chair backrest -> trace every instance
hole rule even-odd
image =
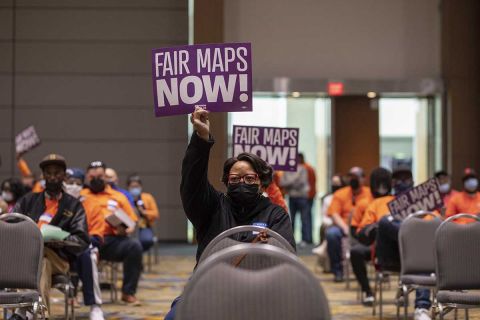
[[[435,232],[443,221],[431,212],[418,212],[407,217],[400,226],[399,233],[399,246],[401,266],[401,274],[430,274],[435,272],[435,263],[434,248]],[[430,220],[424,220],[424,216],[430,216],[434,218]]]
[[[42,235],[35,222],[28,217],[24,215],[16,213],[0,214],[0,255],[1,259],[0,276],[0,288],[25,289],[33,289],[37,290],[39,286],[44,245]]]
[[[200,264],[207,258],[214,253],[218,252],[226,248],[239,244],[246,243],[233,238],[236,236],[250,232],[252,233],[255,232],[266,231],[268,236],[267,243],[271,245],[275,246],[293,253],[295,253],[295,251],[288,241],[276,232],[270,229],[262,227],[256,226],[247,225],[243,226],[240,226],[229,229],[221,233],[212,240],[207,246],[204,250],[198,262]]]
[[[321,320],[330,318],[330,313],[328,301],[318,281],[296,256],[282,249],[266,244],[241,244],[226,249],[211,256],[199,265],[186,287],[180,300],[176,315],[177,320],[195,319],[200,320],[233,320],[298,319]],[[263,256],[267,255],[279,262],[273,266],[258,270],[248,270],[240,268],[236,268],[229,263],[234,258],[243,254]]]
[[[440,290],[467,290],[480,289],[480,274],[479,270],[480,262],[480,218],[476,216],[467,214],[458,214],[449,218],[442,223],[438,229],[435,236],[435,241],[437,288]],[[460,218],[470,218],[475,222],[467,224],[458,224],[453,221]]]

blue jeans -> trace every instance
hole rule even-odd
[[[312,225],[311,206],[309,202],[308,198],[298,197],[289,197],[289,207],[292,223],[293,230],[295,226],[295,218],[297,211],[300,211],[302,227],[301,234],[302,232],[302,240],[308,243],[312,243]]]
[[[104,239],[104,244],[100,248],[100,257],[106,261],[123,262],[123,278],[122,293],[129,295],[135,295],[142,268],[142,247],[138,240],[122,236],[106,236]]]
[[[154,233],[152,229],[150,228],[140,228],[138,237],[141,244],[144,252],[147,251],[153,246],[154,242]]]
[[[329,257],[331,265],[331,271],[337,276],[343,276],[342,253],[342,238],[346,236],[338,226],[334,225],[326,229],[327,250]]]
[[[391,269],[400,270],[400,258],[398,242],[398,233],[400,228],[401,222],[393,219],[389,216],[384,216],[379,222],[377,234],[376,249],[376,253],[379,265]],[[421,308],[428,309],[431,307],[430,294],[430,289],[416,289],[415,308]]]

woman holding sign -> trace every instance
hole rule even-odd
[[[227,193],[217,192],[207,179],[209,154],[214,141],[210,133],[210,124],[207,111],[197,106],[191,117],[194,130],[182,164],[182,180],[180,189],[183,206],[187,216],[195,228],[198,247],[196,256],[197,262],[203,251],[210,241],[222,232],[236,226],[245,225],[254,225],[267,227],[282,235],[295,249],[295,243],[290,218],[283,208],[270,202],[270,200],[262,195],[263,190],[262,185],[269,185],[272,180],[272,168],[256,155],[245,153],[229,159],[224,163],[222,182],[227,186]],[[164,319],[174,319],[175,308],[178,298],[172,303],[172,309]],[[251,242],[254,238],[253,233],[244,234],[240,241]]]

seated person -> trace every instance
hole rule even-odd
[[[197,106],[191,117],[194,130],[182,164],[182,180],[180,189],[183,206],[187,217],[195,227],[198,246],[196,257],[197,261],[210,241],[222,232],[236,226],[262,224],[280,234],[295,248],[295,242],[289,216],[282,207],[274,204],[267,198],[262,195],[262,187],[271,183],[273,169],[264,161],[255,155],[244,153],[229,159],[224,163],[222,182],[227,186],[227,194],[217,191],[209,182],[207,177],[208,171],[209,154],[214,141],[210,133],[210,124],[207,111]],[[164,319],[168,320],[174,319],[176,305],[180,298],[179,296],[172,304],[172,308]],[[255,240],[251,232],[242,236],[242,241],[249,242]]]
[[[364,199],[370,200],[372,196],[368,187],[364,186],[364,173],[362,168],[354,167],[350,169],[348,176],[349,178],[349,185],[338,190],[334,193],[332,201],[328,210],[328,214],[332,219],[333,225],[326,230],[327,249],[331,265],[331,270],[334,274],[334,282],[343,282],[342,245],[342,239],[350,234],[349,220],[357,204]]]
[[[138,225],[139,229],[139,239],[144,251],[150,250],[154,243],[154,233],[152,228],[154,223],[159,217],[158,207],[154,197],[149,193],[143,192],[143,185],[139,175],[133,175],[127,178],[127,184],[128,190],[134,200],[135,206],[138,211],[140,217]]]
[[[464,213],[477,215],[480,214],[480,194],[478,191],[478,177],[475,171],[471,168],[467,168],[464,172],[462,179],[463,185],[463,190],[460,192],[458,192],[451,197],[447,207],[445,216],[447,218],[457,214]],[[462,218],[455,220],[458,223],[469,223],[471,219],[465,218]]]
[[[115,228],[107,222],[104,235],[104,242],[100,247],[99,251],[101,259],[109,261],[123,262],[123,270],[122,301],[134,305],[141,305],[135,296],[142,268],[142,247],[139,240],[129,237],[134,231],[134,227],[127,228],[122,224]],[[118,209],[122,210],[136,223],[138,218],[126,197],[121,193],[113,189],[105,180],[105,171],[106,167],[104,163],[100,161],[93,161],[88,167],[86,173],[86,187],[81,191],[81,195],[88,199],[92,198],[102,207],[102,211],[107,217]]]
[[[38,224],[39,228],[46,224],[57,226],[71,234],[65,240],[77,243],[79,246],[67,246],[59,248],[55,246],[51,246],[47,243],[44,250],[44,258],[40,283],[40,292],[43,300],[46,304],[47,308],[47,317],[50,310],[50,303],[49,294],[51,286],[51,279],[53,274],[64,274],[68,272],[70,263],[74,263],[78,255],[85,251],[90,242],[89,238],[85,213],[83,206],[77,199],[64,192],[62,187],[65,178],[66,164],[65,160],[62,156],[51,154],[42,160],[40,164],[46,183],[45,191],[40,193],[29,193],[22,198],[17,203],[13,211],[25,214]],[[25,310],[21,309],[12,314],[11,319],[26,319],[26,314]]]
[[[376,254],[378,264],[382,269],[400,271],[400,258],[398,240],[398,233],[402,221],[396,220],[389,213],[387,204],[381,205],[378,203],[375,205],[380,205],[375,214],[368,214],[367,218],[374,216],[374,223],[378,223],[376,230]],[[416,290],[415,309],[414,320],[430,320],[429,309],[431,305],[430,296],[430,290],[421,288]],[[392,178],[395,195],[398,195],[411,189],[414,185],[412,172],[408,169],[399,169],[394,172]],[[371,226],[365,226],[363,231],[375,229]],[[371,203],[372,207],[376,201],[380,201],[381,198]],[[373,236],[370,233],[369,237]]]
[[[352,225],[355,229],[355,232],[363,227],[362,224],[368,223],[367,218],[363,219],[365,215],[370,216],[375,213],[379,205],[384,206],[394,198],[390,196],[391,192],[392,178],[389,170],[382,168],[375,168],[370,175],[370,187],[373,198],[380,201],[370,200],[365,199],[357,205],[352,221]],[[373,294],[369,282],[366,266],[366,261],[370,261],[371,257],[370,241],[366,241],[363,243],[357,243],[353,245],[350,251],[352,269],[361,288],[362,292],[362,296],[361,300],[363,305],[370,306],[373,304],[374,300]],[[359,233],[355,233],[356,238]],[[374,201],[374,205],[370,206]]]
[[[119,184],[119,180],[118,176],[116,172],[113,168],[106,168],[105,171],[105,181],[115,190],[120,192],[127,197],[128,200],[132,207],[133,208],[135,208],[135,205],[134,200],[131,194],[126,189],[120,188]]]
[[[80,193],[83,188],[84,180],[84,174],[83,170],[76,168],[70,168],[66,170],[67,176],[64,186],[65,192],[81,201],[86,213],[88,228],[88,232],[90,237],[91,243],[87,250],[80,255],[76,261],[76,264],[72,266],[77,272],[82,283],[83,298],[85,306],[90,306],[90,320],[104,320],[103,312],[101,308],[102,303],[99,278],[97,263],[98,265],[99,248],[103,243],[103,237],[105,229],[105,220],[102,207],[91,197],[89,198],[81,197]]]

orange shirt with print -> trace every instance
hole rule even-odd
[[[351,222],[351,226],[355,227],[359,226],[362,220],[364,214],[366,210],[369,205],[373,200],[373,199],[366,198],[361,200],[360,200],[355,207],[353,213]]]
[[[381,197],[375,199],[368,205],[358,226],[357,231],[358,232],[368,225],[378,222],[381,218],[385,216],[390,214],[390,212],[387,204],[396,198],[390,195],[388,196]]]
[[[447,218],[460,213],[474,214],[475,215],[480,213],[480,193],[476,192],[473,196],[464,191],[454,194],[450,200],[447,206],[445,216]],[[471,219],[461,218],[454,221],[462,224],[471,223],[472,221]]]
[[[56,214],[58,210],[59,203],[58,199],[50,199],[47,197],[45,197],[45,210],[44,212],[40,217],[37,223],[37,224],[40,229],[43,225],[47,224],[50,224],[51,221]]]
[[[104,213],[102,206],[92,197],[81,197],[81,203],[85,210],[87,220],[88,232],[90,236],[97,236],[103,239],[105,232],[106,224],[105,220],[105,216],[110,214],[110,211]]]
[[[339,214],[342,219],[347,223],[351,213],[353,214],[352,210],[354,209],[356,205],[364,199],[370,200],[371,202],[372,196],[369,187],[362,186],[360,192],[354,197],[352,190],[350,186],[345,187],[341,188],[334,193],[332,201],[328,210],[328,215],[333,217],[333,214]]]
[[[108,185],[106,185],[104,191],[97,193],[93,193],[90,189],[86,188],[81,191],[81,195],[87,198],[92,198],[101,206],[104,217],[109,216],[112,212],[109,208],[113,203],[125,212],[133,221],[137,222],[138,218],[128,200],[122,193],[117,191],[113,189]],[[107,223],[105,223],[105,230],[104,235],[116,235],[116,230],[111,226]]]

